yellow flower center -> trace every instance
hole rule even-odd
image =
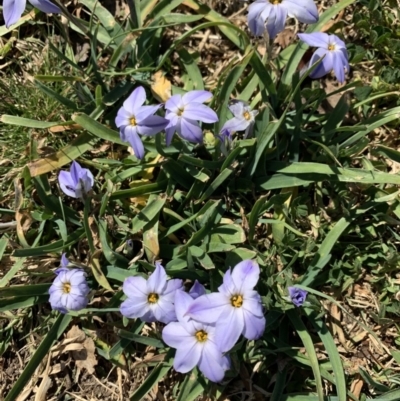
[[[137,125],[136,120],[133,116],[131,119],[130,117],[130,125],[135,126]]]
[[[243,303],[243,297],[240,295],[235,295],[231,297],[231,305],[237,308],[241,307]]]
[[[283,1],[281,0],[272,0],[272,4],[277,5],[275,4],[279,4]]]
[[[205,342],[207,340],[208,336],[208,334],[203,330],[198,330],[195,334],[195,336],[197,340],[197,341],[201,342]]]
[[[251,120],[251,113],[247,111],[243,113],[243,117],[248,121]]]
[[[336,47],[337,46],[333,43],[332,43],[328,45],[328,50],[330,51],[334,51]]]
[[[68,281],[67,283],[63,283],[62,291],[66,294],[69,294],[71,291],[71,285]]]
[[[158,294],[154,293],[150,293],[148,296],[148,302],[152,304],[157,303],[157,302],[159,298]]]
[[[183,114],[184,110],[183,108],[179,108],[177,112],[177,115],[180,116]]]

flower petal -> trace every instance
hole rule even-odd
[[[252,33],[257,36],[262,36],[265,30],[265,21],[269,16],[272,10],[273,6],[269,3],[264,0],[258,0],[253,3],[249,5],[248,12],[248,22],[249,28]]]
[[[263,308],[260,295],[255,291],[246,291],[244,294],[243,299],[243,303],[242,308],[252,313],[258,317],[260,317],[264,316]]]
[[[222,128],[222,131],[226,130],[230,132],[235,131],[235,132],[244,130],[249,126],[251,122],[247,120],[242,116],[241,118],[235,117],[226,121]]]
[[[282,4],[287,8],[289,16],[294,17],[303,23],[310,24],[316,23],[319,19],[318,10],[314,0],[283,0]]]
[[[128,126],[126,125],[130,125],[130,119],[134,117],[133,114],[128,111],[122,107],[118,110],[115,120],[115,124],[118,128]]]
[[[223,357],[221,352],[213,342],[207,341],[203,348],[203,350],[198,366],[201,372],[210,380],[214,382],[220,382],[224,378],[225,372],[223,365],[227,363],[222,361]]]
[[[181,122],[180,126],[177,126],[176,129],[182,138],[194,143],[202,143],[203,141],[203,132],[196,121],[185,119],[187,118],[181,118]]]
[[[204,286],[196,280],[195,281],[195,282],[189,291],[189,295],[190,295],[192,299],[196,299],[202,295],[204,295],[206,294],[206,290]]]
[[[156,304],[155,304],[151,306],[150,307],[156,319],[161,322],[167,324],[174,321],[178,321],[177,320],[174,303],[170,301],[165,299],[165,297],[161,296]]]
[[[49,1],[47,0],[29,0],[29,1],[33,6],[37,8],[41,11],[47,13],[61,13],[61,12],[60,8]]]
[[[26,5],[26,0],[4,0],[3,3],[3,14],[6,26],[8,28],[12,25],[16,23],[20,18],[25,9]]]
[[[188,105],[193,102],[198,103],[203,103],[208,100],[212,98],[212,93],[207,91],[201,90],[193,90],[188,92],[182,97],[182,101],[185,106],[185,110]]]
[[[239,293],[243,293],[244,291],[253,289],[257,283],[259,279],[260,271],[259,265],[255,261],[251,260],[246,260],[237,264],[232,271],[231,276],[236,288],[238,289]]]
[[[120,307],[120,311],[123,316],[130,318],[140,318],[144,316],[149,310],[149,305],[147,301],[146,301],[139,303],[137,298],[129,298],[122,302],[122,303]]]
[[[310,75],[311,78],[316,79],[320,78],[325,75],[329,73],[333,68],[332,52],[326,50],[321,48],[318,48],[313,55],[310,60],[309,65],[310,66],[315,63],[323,57],[323,59],[313,72]]]
[[[263,17],[264,13],[262,13],[262,17],[266,20],[266,26],[269,35],[272,40],[279,32],[280,32],[284,29],[288,13],[286,8],[281,5],[283,4],[278,4],[273,6],[273,13],[272,11],[267,19]]]
[[[244,327],[244,321],[243,312],[242,308],[228,307],[230,308],[226,308],[226,312],[222,313],[218,319],[216,326],[215,335],[215,341],[219,349],[223,352],[227,352],[231,350],[238,340],[243,331]]]
[[[218,117],[216,113],[209,107],[200,103],[193,102],[186,105],[182,114],[182,117],[185,119],[200,121],[207,123],[213,123],[218,121]]]
[[[128,98],[124,101],[123,106],[128,112],[132,113],[132,115],[135,115],[137,111],[143,104],[146,100],[146,94],[145,90],[142,86],[138,86],[132,93]]]
[[[147,299],[148,294],[147,289],[147,284],[146,280],[142,277],[138,276],[130,276],[132,277],[128,277],[124,280],[123,287],[123,291],[126,296],[131,297],[143,296]]]
[[[183,322],[187,321],[191,318],[189,316],[185,315],[194,299],[187,293],[181,290],[177,290],[175,293],[175,306],[176,316],[178,320],[178,321]]]
[[[58,178],[60,187],[63,192],[67,195],[74,198],[78,198],[75,191],[75,187],[76,185],[72,178],[71,173],[66,171],[60,171]]]
[[[142,123],[140,122],[155,114],[162,105],[158,104],[159,105],[150,105],[142,106],[137,109],[135,113],[135,118],[138,124]]]
[[[173,95],[166,101],[165,105],[165,109],[170,111],[176,114],[179,110],[179,109],[183,108],[184,105],[182,100],[182,96],[180,95]]]
[[[155,269],[147,281],[147,289],[148,293],[154,293],[159,294],[163,293],[164,289],[166,288],[167,282],[167,276],[164,268],[161,264],[157,262],[156,264],[156,268]]]
[[[245,109],[245,104],[244,102],[239,100],[234,100],[236,101],[232,101],[230,105],[228,107],[232,114],[236,117],[240,119],[243,118],[243,114],[246,110]]]
[[[145,150],[144,151],[144,146],[140,137],[139,138],[137,127],[129,126],[128,126],[124,128],[123,133],[126,139],[129,143],[133,149],[136,157],[141,160],[144,156]]]
[[[138,126],[138,132],[142,135],[146,136],[150,136],[158,134],[160,132],[165,129],[165,128],[169,122],[168,120],[164,118],[157,115],[153,115],[155,116],[151,116],[144,120],[142,120]]]
[[[204,323],[214,324],[219,318],[221,314],[226,308],[231,309],[231,306],[228,298],[224,295],[220,293],[214,293],[201,296],[193,301],[186,314],[195,320]]]
[[[176,371],[182,373],[186,373],[193,369],[197,365],[199,361],[201,356],[202,347],[193,336],[191,340],[187,340],[183,343],[180,346],[177,350],[175,355],[174,362],[173,366]]]
[[[312,33],[299,33],[298,36],[301,40],[307,44],[312,47],[316,47],[326,49],[327,51],[330,42],[328,34],[319,32],[316,32]]]
[[[162,337],[164,342],[169,346],[178,349],[183,343],[194,340],[194,336],[186,331],[184,327],[181,323],[177,322],[172,322],[166,325],[162,331]]]
[[[79,163],[74,160],[71,165],[70,170],[71,176],[76,186],[79,182],[79,178],[82,176],[83,172],[84,169],[81,167]]]
[[[258,317],[249,311],[244,310],[244,325],[243,334],[246,339],[251,340],[255,340],[261,337],[265,329],[266,322],[265,317]]]

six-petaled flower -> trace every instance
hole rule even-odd
[[[7,28],[16,23],[20,18],[26,6],[26,0],[4,0],[3,5],[3,12],[5,23]],[[41,11],[45,13],[59,13],[61,12],[60,8],[52,3],[48,0],[29,0],[30,3]]]
[[[263,334],[265,326],[265,320],[260,295],[253,289],[259,278],[260,270],[258,264],[251,260],[246,260],[236,265],[234,269],[226,272],[223,279],[223,283],[218,289],[219,293],[214,293],[203,295],[193,301],[187,312],[188,316],[197,321],[208,324],[216,323],[215,340],[218,346],[222,352],[228,352],[235,344],[242,333],[245,338],[252,340],[257,339]]]
[[[176,371],[183,373],[187,373],[197,365],[202,373],[210,380],[217,383],[223,379],[225,371],[229,369],[230,365],[229,359],[222,354],[215,341],[215,328],[214,324],[204,324],[195,321],[184,315],[194,300],[190,295],[182,291],[178,290],[175,295],[175,303],[177,322],[172,322],[165,326],[162,333],[162,337],[165,343],[171,347],[176,348],[176,353],[173,366]]]
[[[203,104],[213,96],[210,92],[202,90],[194,90],[182,95],[174,95],[167,100],[165,104],[166,113],[165,117],[169,120],[169,122],[165,129],[166,133],[166,143],[169,147],[173,136],[176,131],[182,138],[194,143],[202,143],[203,139],[203,132],[199,125],[198,121],[201,121],[205,123],[213,123],[218,121],[218,116],[211,108]]]
[[[88,303],[88,295],[90,290],[86,280],[86,274],[83,269],[74,268],[70,269],[66,266],[70,265],[64,253],[61,260],[61,267],[54,271],[57,275],[49,289],[50,296],[49,301],[53,310],[57,310],[62,313],[66,313],[69,311],[78,311],[86,307]]]
[[[130,96],[124,101],[123,105],[118,112],[115,121],[116,126],[119,128],[121,140],[129,143],[133,149],[136,157],[141,160],[144,156],[144,146],[139,135],[146,136],[153,136],[162,131],[169,122],[164,118],[155,114],[162,105],[144,106],[143,105],[146,100],[146,93],[143,87],[140,86],[134,90]]]
[[[125,317],[132,318],[140,318],[142,321],[149,322],[159,321],[164,323],[168,323],[176,320],[174,301],[175,291],[182,288],[182,280],[178,279],[167,280],[167,276],[165,270],[161,264],[157,263],[154,271],[147,280],[139,276],[135,276],[126,278],[123,284],[123,291],[128,298],[121,304],[120,311]]]
[[[304,290],[298,288],[294,286],[289,286],[288,289],[289,293],[289,297],[293,304],[297,307],[299,307],[303,305],[306,299],[308,292]]]
[[[310,46],[317,48],[310,60],[308,67],[309,67],[321,59],[322,59],[315,69],[311,72],[310,77],[313,78],[320,78],[333,70],[339,83],[343,83],[345,80],[345,71],[349,72],[350,68],[348,60],[348,55],[345,43],[340,38],[335,35],[330,35],[325,33],[315,32],[310,34],[304,33],[298,35],[300,39]]]
[[[246,138],[251,130],[253,126],[255,121],[255,117],[259,112],[256,110],[251,110],[250,106],[246,102],[239,100],[235,100],[228,106],[234,117],[225,122],[221,130],[220,135],[227,135],[226,133],[232,134],[232,132],[245,131],[244,137]]]
[[[88,169],[80,167],[80,164],[75,161],[73,161],[69,172],[65,171],[60,171],[58,178],[61,189],[65,194],[74,198],[81,198],[83,201],[91,189],[94,183],[94,178],[92,173]]]
[[[314,0],[257,0],[249,6],[248,19],[248,23],[250,31],[257,36],[263,35],[264,31],[267,30],[270,38],[274,38],[279,32],[283,31],[287,17],[296,17],[300,22],[308,24],[316,23],[318,20],[318,11]]]

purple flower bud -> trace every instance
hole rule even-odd
[[[228,270],[225,274],[223,279],[223,283],[218,289],[219,293],[214,293],[203,295],[193,301],[188,309],[186,315],[196,321],[206,324],[215,324],[215,342],[222,352],[228,352],[235,344],[242,333],[245,338],[252,340],[260,338],[264,331],[266,323],[261,302],[261,296],[253,289],[259,279],[260,269],[258,264],[251,260],[245,260],[236,265],[232,271]]]
[[[348,73],[350,69],[348,59],[348,55],[345,43],[340,38],[335,35],[329,35],[325,33],[315,32],[308,34],[304,33],[302,34],[298,34],[299,38],[310,46],[317,47],[317,49],[311,58],[307,68],[309,68],[319,60],[322,59],[318,66],[311,72],[310,77],[313,78],[320,78],[333,70],[339,83],[343,83],[345,80],[345,69]]]
[[[167,126],[168,122],[165,118],[155,115],[154,115],[162,105],[148,106],[142,106],[146,100],[146,93],[143,87],[139,86],[132,93],[125,101],[119,110],[116,117],[115,122],[120,131],[120,136],[122,140],[129,143],[133,149],[136,157],[141,160],[144,156],[144,147],[141,139],[139,135],[148,136],[153,136],[162,131]]]
[[[49,301],[53,310],[57,310],[62,313],[66,313],[69,311],[77,311],[86,307],[88,303],[88,295],[90,290],[86,280],[86,274],[83,269],[69,269],[66,267],[69,263],[64,253],[61,260],[61,267],[55,271],[57,275],[49,289],[50,296]]]
[[[167,276],[165,270],[161,264],[156,263],[156,268],[147,280],[139,276],[129,277],[125,279],[123,286],[123,291],[127,298],[120,306],[120,310],[122,315],[129,318],[139,318],[143,321],[148,322],[153,322],[157,320],[166,324],[176,320],[175,306],[174,305],[175,293],[178,289],[182,289],[182,280],[178,279],[167,280]]]
[[[65,171],[60,171],[58,178],[61,189],[65,194],[74,198],[79,198],[84,200],[91,189],[94,183],[94,178],[89,169],[83,168],[75,161],[73,161],[69,172]]]
[[[215,326],[212,324],[204,324],[196,322],[186,316],[186,312],[193,302],[192,296],[180,290],[175,292],[175,302],[177,322],[171,322],[163,329],[162,336],[165,343],[171,347],[176,348],[176,353],[173,366],[176,371],[183,373],[187,373],[197,365],[202,373],[210,380],[214,382],[220,382],[223,378],[226,370],[230,369],[230,362],[228,358],[222,354],[215,341]]]
[[[182,138],[194,143],[203,143],[203,132],[199,125],[198,120],[207,123],[213,123],[218,121],[218,117],[212,109],[202,103],[210,99],[212,95],[210,92],[202,90],[194,90],[182,95],[173,95],[165,103],[166,114],[165,117],[170,121],[165,129],[166,133],[166,143],[168,147],[171,144],[172,138],[176,131]]]
[[[202,295],[204,295],[206,294],[206,290],[204,286],[196,280],[195,281],[195,282],[189,291],[189,295],[194,299],[196,299]]]
[[[303,305],[306,299],[308,292],[304,290],[291,286],[292,287],[288,287],[289,295],[290,299],[295,306],[299,307]]]
[[[7,28],[16,23],[20,18],[22,14],[25,9],[26,4],[26,0],[3,0],[3,14],[6,25]],[[61,11],[58,6],[55,5],[48,0],[29,0],[30,3],[41,11],[47,13],[60,13]]]
[[[249,28],[252,33],[257,36],[262,36],[265,30],[267,30],[270,38],[274,38],[279,32],[283,31],[287,17],[297,18],[301,23],[312,24],[317,22],[319,17],[317,8],[315,2],[312,0],[282,0],[278,1],[264,0],[257,0],[249,6],[248,21]]]

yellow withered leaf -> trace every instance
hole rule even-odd
[[[151,90],[154,97],[160,102],[164,102],[168,100],[171,96],[171,92],[172,88],[171,82],[167,79],[164,76],[162,71],[157,71],[152,77],[152,81]]]

